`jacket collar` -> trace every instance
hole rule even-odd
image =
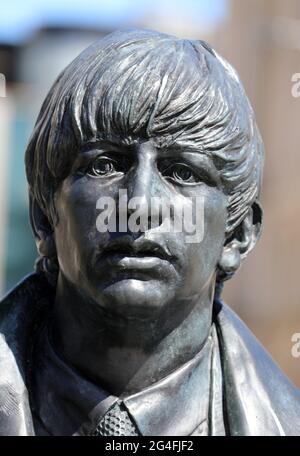
[[[219,336],[224,384],[224,400],[227,418],[227,424],[230,435],[249,436],[247,435],[267,436],[300,435],[300,393],[281,371],[259,342],[235,313],[221,301],[215,301],[215,321]]]
[[[29,404],[27,374],[30,369],[31,343],[35,325],[38,324],[38,318],[48,307],[53,294],[45,278],[38,274],[30,274],[1,300],[0,311],[0,435],[34,435],[34,431],[31,412]]]

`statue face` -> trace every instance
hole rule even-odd
[[[227,197],[222,191],[217,171],[209,157],[196,150],[184,148],[178,144],[168,148],[158,148],[154,139],[148,140],[140,139],[129,146],[108,142],[92,144],[79,153],[68,176],[62,183],[55,196],[55,203],[59,219],[54,233],[61,274],[91,300],[91,305],[100,306],[123,318],[151,319],[168,309],[174,310],[173,305],[183,306],[188,298],[197,296],[214,285],[216,266],[224,246]],[[195,216],[197,197],[204,202],[203,225],[203,239],[187,243],[186,231],[160,231],[155,228],[168,223],[172,217],[161,214],[154,227],[135,232],[121,232],[117,222],[115,232],[100,232],[97,223],[99,215],[99,198],[108,197],[117,204],[116,221],[121,217],[118,208],[120,190],[127,191],[127,198],[139,197],[141,212],[149,208],[153,197],[172,202],[176,200],[176,207],[184,210],[193,206]]]

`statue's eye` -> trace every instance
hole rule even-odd
[[[200,180],[196,173],[187,165],[185,164],[174,164],[167,167],[167,168],[162,171],[163,175],[170,178],[177,183],[183,183],[181,184],[190,183],[196,183]]]
[[[124,171],[122,167],[117,161],[110,158],[104,157],[98,157],[93,161],[87,169],[87,174],[88,174],[94,177],[106,177],[118,174],[120,174]]]
[[[195,180],[195,176],[192,170],[185,166],[179,165],[175,167],[174,167],[172,171],[172,177],[175,179],[180,181],[181,180],[186,182],[190,182]]]

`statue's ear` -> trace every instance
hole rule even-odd
[[[47,217],[32,194],[30,194],[29,197],[30,221],[32,229],[34,233],[38,251],[40,256],[50,258],[56,257],[56,249],[53,229]]]
[[[260,236],[262,223],[262,210],[258,202],[255,202],[249,209],[247,215],[226,242],[223,248],[222,254],[218,264],[218,277],[222,280],[230,279],[237,270],[242,262],[254,247]]]

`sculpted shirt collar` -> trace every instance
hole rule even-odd
[[[211,365],[215,362],[214,348],[216,339],[212,331],[201,351],[194,358],[160,381],[137,393],[123,398],[123,402],[135,424],[142,435],[178,435],[207,435],[209,424],[209,409],[211,385],[211,370],[215,371],[216,366]],[[38,354],[34,371],[32,403],[36,434],[57,435],[89,435],[95,428],[107,410],[119,399],[87,380],[62,360],[54,350],[48,337],[47,331],[43,331],[40,337]]]

